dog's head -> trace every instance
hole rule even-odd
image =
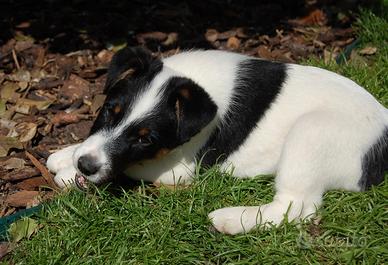
[[[201,87],[191,80],[181,76],[173,70],[164,66],[162,61],[154,58],[147,52],[140,48],[125,48],[115,54],[110,65],[105,89],[107,96],[105,101],[91,130],[90,136],[79,147],[75,152],[73,159],[74,165],[78,171],[90,181],[97,184],[108,181],[116,173],[120,172],[132,164],[146,160],[158,159],[189,140],[213,120],[217,111],[217,107],[206,92]]]

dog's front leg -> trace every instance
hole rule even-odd
[[[227,234],[233,234],[245,233],[250,231],[258,226],[270,227],[272,225],[279,225],[286,218],[290,221],[295,220],[297,223],[299,220],[308,219],[314,216],[317,207],[321,204],[319,199],[318,201],[310,200],[301,200],[297,197],[289,198],[277,195],[273,202],[260,206],[253,206],[249,207],[247,206],[222,208],[214,211],[209,214],[209,218],[217,231]]]
[[[73,154],[80,144],[76,144],[67,147],[52,154],[48,158],[46,163],[47,167],[51,172],[56,173],[54,180],[57,185],[62,188],[69,186],[73,186],[75,181],[76,171],[73,164]]]

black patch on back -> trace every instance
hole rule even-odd
[[[207,143],[202,149],[197,156],[198,160],[203,157],[202,166],[210,166],[217,162],[222,162],[245,141],[250,133],[269,108],[271,103],[275,100],[286,78],[286,68],[285,64],[280,63],[254,59],[249,59],[240,63],[238,73],[235,81],[236,83],[232,102],[223,122],[214,132]]]
[[[388,171],[388,128],[386,128],[381,136],[373,146],[369,150],[364,156],[362,162],[362,175],[360,180],[358,184],[361,188],[361,190],[365,190],[369,188],[373,185],[377,185],[384,181],[384,175],[385,171]]]

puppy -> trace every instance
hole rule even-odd
[[[78,173],[92,183],[99,184],[106,182],[117,172],[124,172],[132,178],[165,184],[190,183],[196,163],[200,158],[204,167],[219,163],[223,169],[233,168],[234,177],[245,178],[265,174],[275,174],[276,195],[271,203],[255,207],[233,207],[219,209],[210,213],[209,217],[217,231],[229,234],[247,232],[261,224],[280,224],[287,213],[288,220],[298,220],[312,216],[321,204],[323,192],[332,189],[342,189],[352,191],[361,191],[381,182],[388,167],[388,111],[361,87],[352,81],[335,73],[314,67],[280,63],[262,60],[224,51],[196,51],[184,52],[162,60],[152,58],[150,54],[139,48],[124,48],[112,58],[105,89],[107,98],[91,130],[91,134],[83,143],[68,147],[50,156],[47,163],[48,168],[57,174],[55,180],[61,185],[74,181],[74,176]]]

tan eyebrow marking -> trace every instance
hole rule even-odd
[[[116,105],[113,110],[114,113],[117,114],[121,111],[121,106],[120,105]]]
[[[141,128],[138,132],[139,136],[145,136],[149,134],[150,130],[147,128]]]

